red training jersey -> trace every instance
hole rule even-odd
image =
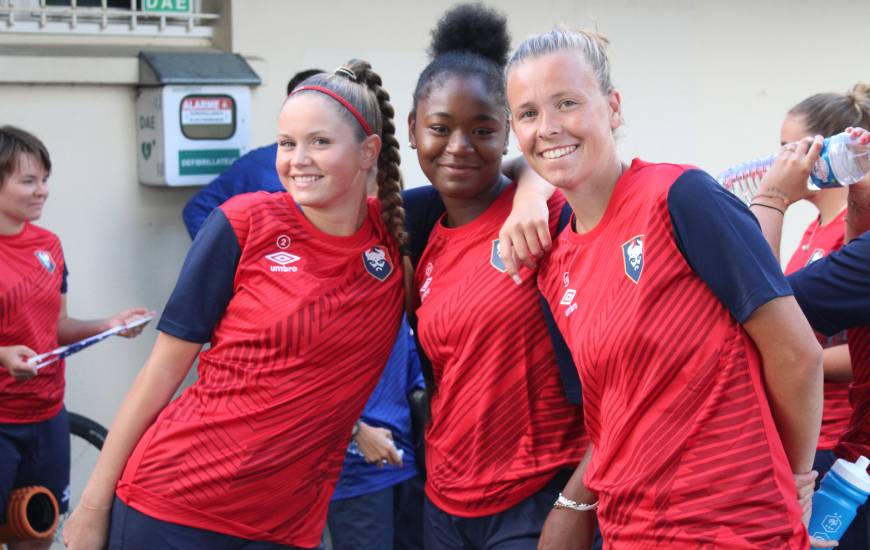
[[[677,179],[690,174],[688,167],[635,161],[618,180],[601,221],[584,235],[565,229],[540,269],[539,282],[575,360],[582,383],[586,426],[594,451],[583,481],[599,498],[598,520],[608,548],[663,548],[796,549],[808,546],[789,466],[770,411],[762,379],[760,354],[746,332],[686,260],[681,250],[692,244],[688,234],[678,247],[669,192]],[[708,189],[707,194],[728,195],[707,175],[692,169],[706,180],[684,178],[683,184]],[[783,276],[767,248],[773,276]],[[703,209],[700,219],[724,214]],[[693,245],[702,250],[712,244],[707,238]],[[712,204],[733,206],[733,196]],[[766,246],[754,225],[761,246]]]
[[[429,236],[428,244],[418,264],[415,280],[421,302],[417,311],[419,340],[432,365],[436,388],[431,401],[431,421],[426,432],[427,497],[442,510],[455,516],[474,517],[493,514],[510,508],[542,488],[561,468],[575,468],[584,454],[587,441],[583,432],[581,409],[567,403],[541,305],[534,272],[523,271],[523,284],[517,285],[505,273],[498,255],[498,231],[510,212],[515,185],[511,183],[485,212],[471,222],[456,228],[445,227],[443,215]],[[551,229],[555,230],[564,201],[560,193],[549,201]]]
[[[245,538],[303,547],[317,547],[325,523],[327,508],[343,462],[353,426],[379,378],[394,343],[402,314],[402,274],[398,248],[381,222],[379,204],[371,199],[363,226],[351,237],[325,235],[310,223],[287,193],[240,195],[223,204],[198,235],[178,282],[180,287],[189,270],[208,287],[211,269],[197,269],[191,257],[207,243],[214,223],[228,223],[241,251],[232,284],[232,295],[212,335],[210,348],[199,355],[199,380],[169,405],[143,436],[128,461],[116,492],[132,508],[161,520]],[[203,262],[220,260],[234,244],[216,239],[213,246],[205,246]],[[163,316],[159,328],[171,333],[186,323]],[[190,303],[192,308],[208,309],[209,303]],[[169,301],[187,299],[176,292]]]
[[[836,446],[835,453],[838,457],[844,457],[853,462],[863,455],[870,458],[870,327],[867,326],[848,330],[848,342],[852,365],[853,379],[850,390],[850,398],[854,408],[852,419]]]
[[[0,346],[25,345],[38,354],[58,348],[57,327],[64,281],[64,258],[59,238],[50,231],[26,222],[22,231],[16,235],[0,235]],[[0,369],[0,423],[27,423],[44,421],[56,415],[63,406],[65,383],[65,362],[61,360],[41,369],[38,375],[28,380],[16,381],[6,369]]]
[[[788,262],[785,273],[789,275],[839,249],[844,245],[846,208],[836,218],[826,225],[821,226],[819,218],[811,222],[807,228],[798,247]],[[839,438],[847,428],[852,412],[852,408],[849,402],[849,382],[824,382],[824,407],[818,450],[833,450]],[[825,348],[846,344],[846,331],[829,338],[817,332],[816,335],[819,342]]]

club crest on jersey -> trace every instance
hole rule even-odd
[[[36,257],[42,266],[50,273],[54,272],[56,266],[49,252],[42,250],[38,250],[34,252]]]
[[[806,264],[807,266],[819,260],[824,257],[825,253],[824,249],[818,248],[813,251]]]
[[[365,251],[362,256],[364,266],[367,272],[380,281],[385,281],[392,272],[393,268],[391,262],[384,249],[379,246],[375,246]]]
[[[622,249],[624,264],[624,269],[625,273],[630,280],[636,284],[638,283],[642,273],[644,265],[644,235],[639,235],[634,237],[622,244]]]
[[[493,267],[500,272],[504,273],[506,271],[506,267],[502,260],[500,256],[500,241],[501,240],[497,239],[492,241],[491,253],[490,262]]]
[[[269,266],[271,272],[294,272],[298,271],[298,267],[289,265],[301,259],[300,257],[283,251],[266,255],[265,258],[274,264]]]

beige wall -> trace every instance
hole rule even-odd
[[[682,0],[510,1],[498,4],[508,13],[515,43],[528,34],[561,22],[577,25],[594,24],[612,40],[613,81],[622,92],[626,123],[619,136],[624,157],[695,163],[715,173],[732,164],[776,149],[779,125],[787,107],[812,92],[846,90],[856,79],[868,79],[865,47],[849,47],[838,28],[845,20],[870,21],[870,2],[835,0],[822,4],[801,0],[707,2]],[[48,84],[59,65],[39,65],[39,84],[9,83],[11,70],[22,75],[21,58],[8,55],[8,46],[34,40],[0,32],[0,123],[22,125],[45,139],[53,157],[52,195],[41,224],[60,233],[71,270],[69,303],[74,316],[101,316],[130,305],[144,304],[159,310],[167,298],[189,242],[180,219],[180,209],[195,190],[145,187],[136,183],[134,110],[135,86],[125,83],[130,75],[106,75],[105,84]],[[265,83],[253,92],[253,146],[273,140],[275,119],[287,78],[298,69],[314,66],[330,69],[352,56],[369,59],[393,94],[403,145],[411,92],[425,58],[430,28],[449,2],[250,0],[231,2],[231,30],[223,39],[234,51],[253,58]],[[124,392],[146,356],[156,332],[150,327],[138,341],[111,340],[69,359],[68,407],[109,423]],[[786,249],[792,250],[811,210],[805,209],[788,225]],[[411,151],[404,147],[406,180],[413,185],[424,181]],[[96,58],[88,64],[97,69],[110,61]]]

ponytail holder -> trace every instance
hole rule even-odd
[[[343,106],[346,110],[350,112],[358,122],[367,136],[373,135],[372,130],[359,111],[344,98],[330,89],[322,86],[308,85],[298,87],[287,97],[291,97],[303,91],[316,91],[324,94],[332,98]]]
[[[335,69],[334,72],[336,74],[340,74],[345,76],[349,79],[355,82],[358,80],[355,73],[347,67],[342,66]]]

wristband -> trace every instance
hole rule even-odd
[[[554,504],[554,508],[562,508],[577,511],[595,511],[598,507],[598,503],[597,501],[591,504],[579,503],[566,497],[559,493],[558,497]]]
[[[757,202],[752,202],[749,206],[750,206],[750,208],[754,206],[758,206],[774,210],[778,212],[783,215],[785,214],[784,210],[781,209],[773,206]]]
[[[360,420],[357,420],[354,424],[352,430],[352,438],[356,438],[355,437],[358,433],[360,429]]]

